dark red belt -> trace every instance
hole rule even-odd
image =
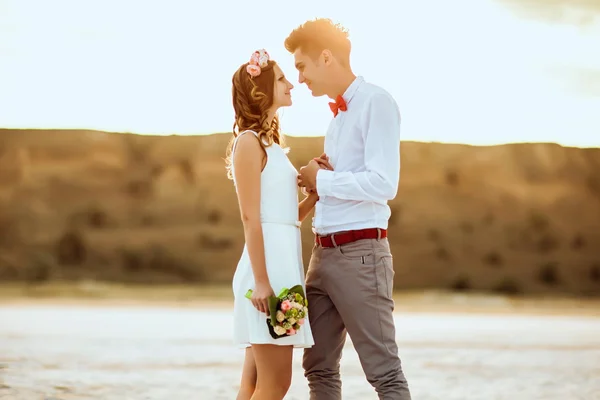
[[[381,239],[387,237],[387,230],[378,228],[370,228],[366,229],[348,231],[321,236],[316,234],[315,238],[316,244],[317,244],[323,247],[334,247],[364,239]]]

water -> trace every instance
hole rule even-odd
[[[235,399],[244,352],[231,344],[232,319],[228,308],[209,307],[187,308],[147,306],[34,305],[0,305],[0,399],[36,400],[45,399],[102,399],[121,400],[190,399]],[[415,400],[480,400],[600,400],[600,318],[591,316],[482,315],[447,313],[403,313],[396,316],[400,352],[407,377]],[[344,399],[355,400],[377,399],[376,395],[364,378],[356,353],[348,341],[342,361]],[[286,400],[308,400],[307,387],[300,364],[301,350],[295,350],[293,383]]]

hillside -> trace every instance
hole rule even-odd
[[[202,136],[143,136],[90,131],[0,130],[0,281],[35,281],[87,279],[148,283],[203,282],[230,282],[244,242],[233,185],[226,177],[223,159],[229,136],[225,134]],[[401,184],[398,196],[391,204],[393,212],[390,228],[390,241],[395,258],[395,288],[446,288],[534,294],[558,292],[586,295],[600,294],[600,149],[565,148],[555,144],[519,144],[485,147],[431,143],[403,142]],[[297,167],[322,152],[322,138],[289,138],[290,158]],[[302,227],[305,259],[307,263],[313,240],[308,219]]]

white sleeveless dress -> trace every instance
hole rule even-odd
[[[261,175],[261,217],[264,242],[267,273],[275,295],[279,294],[282,289],[301,284],[306,292],[298,214],[297,170],[289,160],[284,150],[277,144],[266,147],[267,161]],[[248,289],[255,289],[255,282],[246,244],[234,274],[232,285],[234,296],[234,342],[243,348],[256,344],[290,345],[301,348],[311,347],[314,343],[310,323],[310,305],[307,319],[295,335],[274,339],[270,335],[266,323],[267,315],[257,310],[245,295]],[[237,139],[248,132],[256,133],[252,131],[245,131],[239,135],[233,145],[232,154],[235,150]]]

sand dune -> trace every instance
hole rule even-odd
[[[229,282],[244,242],[234,190],[225,175],[223,159],[229,137],[225,134],[159,137],[84,131],[0,130],[0,279],[35,282],[82,278],[126,282],[163,283],[190,282]],[[394,253],[396,289],[441,288],[519,293],[567,293],[592,295],[600,292],[600,149],[565,148],[555,144],[518,144],[488,147],[447,144],[402,142],[402,181],[397,198],[391,202],[390,240]],[[291,160],[297,167],[322,151],[322,138],[289,138]],[[313,241],[309,220],[302,226],[304,255],[308,259]]]

